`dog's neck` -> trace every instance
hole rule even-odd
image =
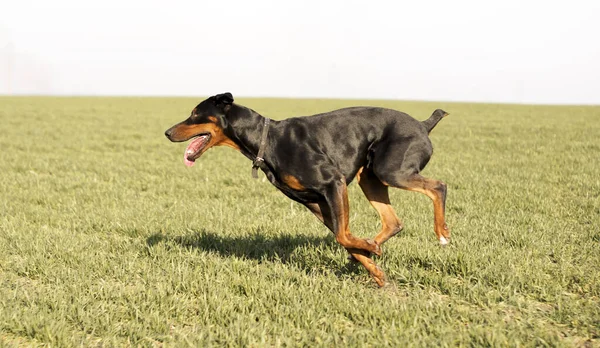
[[[249,159],[254,160],[258,154],[261,140],[261,136],[264,125],[265,118],[253,110],[233,103],[226,114],[226,119],[228,123],[225,131],[231,134],[227,134],[239,147],[241,152]]]

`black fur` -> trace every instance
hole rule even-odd
[[[361,172],[364,177],[361,187],[369,200],[389,204],[386,187],[391,186],[425,193],[434,200],[436,219],[436,233],[442,242],[450,236],[444,221],[446,185],[440,181],[423,178],[419,174],[431,158],[433,150],[428,134],[447,113],[439,109],[434,112],[429,119],[421,122],[402,112],[378,107],[351,107],[311,116],[290,118],[270,123],[262,169],[269,181],[290,198],[305,205],[334,232],[338,241],[369,270],[376,280],[382,278],[374,264],[362,256],[374,253],[380,255],[379,244],[353,237],[348,230],[348,214],[346,186]],[[249,108],[233,103],[232,93],[224,93],[209,98],[198,105],[188,119],[169,129],[165,134],[172,141],[184,141],[194,136],[183,131],[184,137],[173,135],[181,125],[200,125],[218,120],[219,129],[248,158],[253,161],[258,153],[264,117]],[[387,210],[386,218],[396,224],[380,234],[382,243],[402,228],[398,219],[392,211]]]

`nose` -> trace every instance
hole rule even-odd
[[[165,131],[165,136],[170,139],[172,131],[172,128],[169,129]]]

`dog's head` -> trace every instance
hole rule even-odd
[[[165,134],[168,139],[173,142],[181,142],[193,139],[188,146],[184,154],[184,161],[186,165],[191,166],[205,151],[214,146],[228,146],[239,150],[238,145],[227,136],[224,131],[227,126],[227,121],[225,116],[231,107],[234,100],[232,94],[227,92],[213,96],[203,101],[194,108],[188,118],[168,129]]]

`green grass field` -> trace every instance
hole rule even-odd
[[[447,219],[453,235],[451,246],[442,248],[434,236],[432,202],[423,194],[391,189],[392,202],[405,225],[403,232],[386,243],[383,256],[375,260],[386,272],[391,285],[379,290],[362,267],[348,263],[345,250],[337,245],[332,235],[304,207],[292,202],[262,178],[251,179],[251,162],[230,148],[213,148],[191,168],[183,166],[184,143],[172,144],[162,134],[169,126],[185,118],[201,98],[1,98],[0,106],[0,346],[342,346],[599,346],[600,338],[600,107],[526,106],[457,103],[321,100],[241,99],[236,101],[274,119],[317,113],[352,105],[378,105],[402,110],[423,121],[437,107],[451,113],[430,134],[436,151],[424,174],[448,183]],[[356,235],[372,237],[381,228],[378,217],[355,183],[350,186],[351,228]]]

